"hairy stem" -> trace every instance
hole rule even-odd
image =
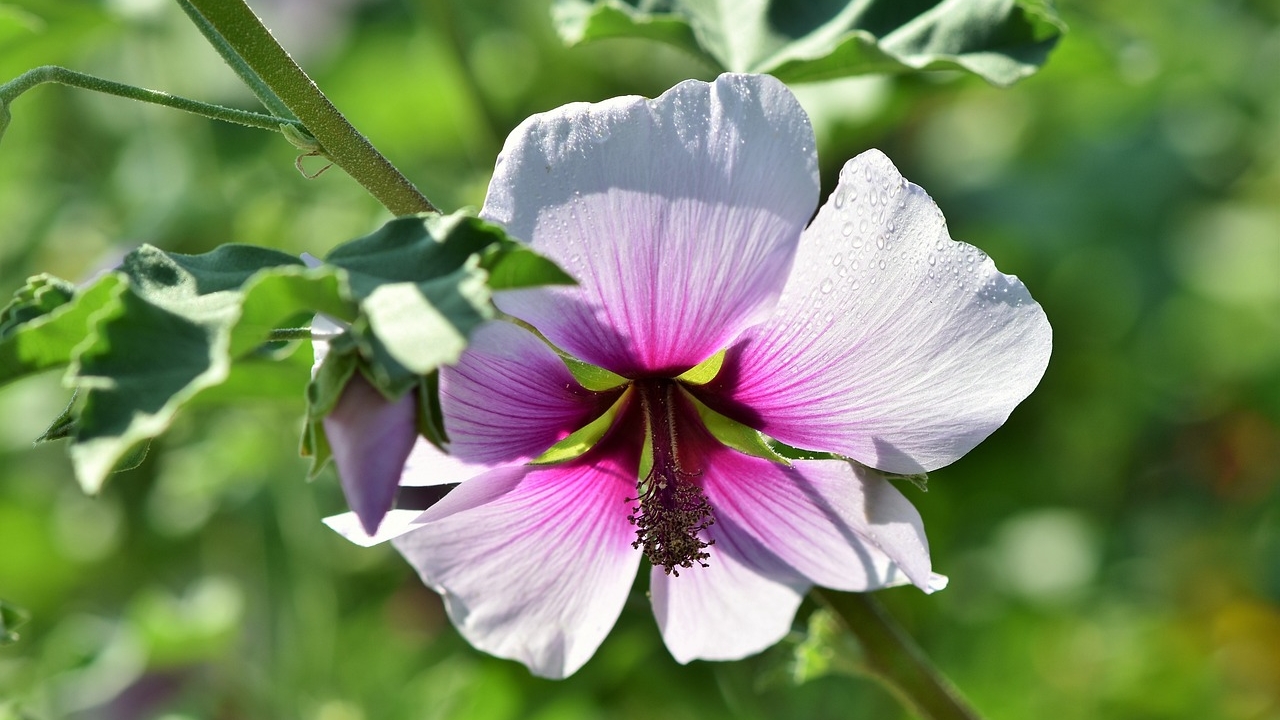
[[[303,129],[298,121],[255,112],[246,111],[198,101],[108,80],[56,66],[43,66],[35,68],[0,86],[0,135],[5,130],[9,120],[8,105],[23,93],[41,84],[55,83],[94,91],[134,100],[156,104],[193,113],[209,118],[279,132],[283,124]]]
[[[893,619],[871,593],[844,593],[815,587],[812,594],[839,619],[846,630],[856,637],[864,652],[867,669],[902,702],[926,720],[980,720],[980,716],[930,662],[911,638]]]
[[[293,114],[283,102],[249,66],[244,60],[205,18],[194,7],[189,0],[177,0],[178,4],[192,22],[228,65],[271,113],[280,117],[293,118]]]
[[[243,0],[187,0],[226,44],[285,106],[298,118],[323,149],[323,154],[348,173],[395,215],[408,215],[420,212],[440,212],[433,204],[353,127],[279,44]]]

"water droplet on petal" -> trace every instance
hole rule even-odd
[[[887,265],[886,261],[882,259],[879,262],[879,268],[882,270],[886,269]]]
[[[832,266],[840,266],[843,260],[843,254],[838,252],[833,256],[832,261]]]
[[[845,222],[841,228],[841,232],[843,236],[848,237],[852,235],[854,230],[854,225],[850,222]]]
[[[930,266],[936,266],[936,256],[932,253],[928,255],[928,262]]]
[[[843,191],[837,191],[834,196],[833,201],[835,208],[839,209],[843,207],[845,202],[845,197]]]
[[[876,245],[878,249],[883,250],[885,247],[885,239],[883,235],[877,237],[876,241]]]
[[[831,292],[834,286],[834,283],[831,278],[828,277],[823,280],[821,284],[820,289],[823,294],[827,294]]]

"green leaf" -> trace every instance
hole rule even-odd
[[[5,310],[10,320],[6,334],[0,337],[0,386],[40,371],[68,364],[97,324],[122,312],[121,296],[126,294],[127,285],[118,275],[107,275],[87,289],[78,293],[70,301],[59,304],[41,315],[30,312],[39,304],[27,304],[15,309],[15,303]]]
[[[16,642],[20,638],[15,630],[28,621],[29,615],[23,610],[0,599],[0,646]]]
[[[69,380],[85,394],[70,453],[79,479],[86,492],[97,493],[109,473],[123,465],[141,446],[167,429],[177,411],[202,393],[229,380],[233,361],[251,355],[285,320],[318,311],[346,317],[355,314],[337,271],[332,268],[305,269],[290,256],[245,246],[225,246],[205,256],[175,256],[146,245],[128,256],[122,266],[130,291],[120,295],[120,311],[100,323],[73,360]]]
[[[574,285],[577,281],[552,261],[536,253],[527,247],[510,242],[495,244],[487,251],[481,261],[480,266],[489,273],[489,287],[493,290],[515,289],[547,285]]]
[[[42,316],[71,301],[76,291],[75,286],[68,282],[47,274],[41,274],[28,279],[27,283],[15,293],[14,298],[0,312],[0,338],[7,337],[21,325]]]
[[[1031,0],[759,0],[737,4],[704,0],[555,0],[553,13],[559,33],[570,44],[611,37],[638,37],[656,39],[683,49],[721,70],[772,74],[786,82],[806,82],[873,73],[892,73],[926,70],[965,70],[1002,86],[1032,74],[1042,65],[1066,28],[1048,3]]]

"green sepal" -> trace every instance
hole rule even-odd
[[[579,360],[557,350],[559,355],[569,371],[580,385],[586,389],[597,392],[612,390],[626,384],[629,380],[608,370]]]
[[[541,455],[532,460],[530,464],[545,465],[561,463],[578,458],[592,448],[607,434],[630,399],[632,391],[629,387],[602,415],[558,442]]]
[[[420,435],[425,438],[441,451],[445,451],[449,441],[445,426],[442,407],[439,398],[439,371],[434,371],[424,376],[418,387],[417,425]]]
[[[773,452],[789,460],[847,460],[843,456],[829,452],[808,450],[794,447],[768,437],[767,442]]]
[[[0,645],[11,644],[18,641],[19,636],[15,631],[29,620],[29,613],[7,602],[0,600]]]
[[[786,82],[807,82],[874,73],[896,73],[931,70],[965,70],[998,85],[1007,85],[1038,70],[1065,31],[1065,26],[1047,2],[1032,0],[937,0],[907,3],[896,0],[856,0],[816,4],[808,0],[774,0],[738,5],[690,0],[554,0],[553,15],[558,33],[570,44],[606,38],[629,37],[654,39],[685,50],[717,70],[771,74]]]
[[[842,625],[840,620],[826,608],[820,608],[810,614],[803,637],[793,647],[788,670],[789,680],[796,686],[831,675],[862,677],[868,675],[870,671],[862,646]]]
[[[837,460],[854,463],[871,473],[878,475],[890,481],[900,481],[909,483],[922,492],[927,492],[928,473],[908,474],[897,474],[879,470],[850,458],[831,452],[807,450],[791,446],[771,438],[767,441],[772,450],[781,456],[790,460]]]
[[[761,458],[784,465],[790,465],[789,460],[772,448],[767,438],[758,431],[731,419],[711,409],[685,390],[685,397],[692,403],[704,425],[711,435],[725,445],[745,454]]]
[[[79,398],[79,391],[75,390],[67,405],[62,412],[34,442],[34,445],[72,437],[75,433],[76,421],[76,415],[78,411],[77,402]]]
[[[726,350],[721,350],[692,368],[679,375],[676,379],[686,384],[693,385],[704,385],[714,380],[722,368],[726,354]]]

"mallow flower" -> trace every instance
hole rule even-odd
[[[649,597],[665,644],[677,660],[741,658],[774,644],[789,630],[804,594],[814,585],[855,592],[910,582],[929,593],[946,583],[932,572],[921,516],[885,475],[927,472],[954,462],[996,429],[1038,382],[1050,357],[1051,327],[1025,287],[971,245],[951,240],[938,206],[878,151],[869,150],[845,164],[834,192],[814,217],[820,191],[815,140],[808,117],[787,88],[769,76],[726,74],[711,82],[685,81],[653,100],[633,96],[563,107],[531,117],[513,131],[499,157],[481,214],[561,265],[580,284],[502,292],[493,300],[506,317],[479,328],[458,364],[441,371],[440,386],[449,457],[418,441],[399,479],[402,485],[460,484],[426,511],[396,510],[363,527],[351,513],[327,521],[346,536],[367,545],[387,538],[443,598],[454,625],[476,648],[524,663],[537,675],[564,678],[590,658],[617,620],[641,564],[647,560]],[[357,411],[333,450],[353,467],[380,462],[377,437],[404,437],[396,409]],[[397,464],[408,450],[396,439],[388,451]]]

